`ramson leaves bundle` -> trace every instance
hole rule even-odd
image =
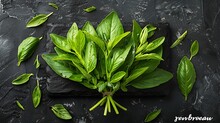
[[[147,25],[142,29],[136,21],[133,21],[133,26],[132,31],[124,32],[123,26],[116,12],[113,11],[102,20],[95,29],[90,22],[86,22],[82,29],[79,29],[76,23],[73,23],[66,36],[66,37],[55,34],[49,34],[55,46],[56,53],[43,54],[42,57],[54,72],[60,76],[83,85],[88,88],[98,90],[103,96],[103,98],[90,108],[90,111],[94,110],[96,107],[104,105],[104,115],[107,115],[107,112],[111,112],[111,108],[113,108],[116,114],[119,114],[118,107],[126,111],[127,109],[115,101],[113,98],[114,93],[121,89],[126,92],[127,90],[127,86],[132,86],[138,89],[143,89],[152,88],[169,81],[173,76],[170,72],[157,68],[163,58],[163,50],[162,45],[165,40],[165,37],[159,37],[152,41],[150,38],[154,35],[156,28],[152,25]]]

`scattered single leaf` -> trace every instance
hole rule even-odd
[[[39,84],[39,82],[37,79],[37,84],[33,91],[32,95],[32,99],[34,107],[37,108],[40,103],[41,99],[41,92]]]
[[[39,59],[37,54],[35,61],[34,62],[35,67],[38,68],[40,67],[40,64]]]
[[[173,48],[181,43],[182,40],[186,37],[187,33],[187,31],[186,31],[179,37],[178,38],[170,47],[171,48]]]
[[[179,87],[181,91],[185,98],[186,101],[188,96],[188,95],[191,91],[196,80],[196,73],[194,67],[194,66],[189,59],[185,56],[181,59],[181,60],[178,66],[177,71],[177,78]]]
[[[24,110],[25,110],[21,103],[18,101],[16,101],[17,106],[21,109]]]
[[[146,117],[144,121],[145,122],[150,122],[154,120],[156,117],[157,119],[157,116],[161,113],[161,109],[158,109],[154,110],[154,111],[149,113]]]
[[[49,5],[56,9],[57,11],[59,9],[58,5],[54,3],[50,2],[47,4]]]
[[[89,7],[84,9],[84,11],[88,13],[92,12],[96,10],[96,7],[95,6],[91,6]]]
[[[24,84],[28,82],[30,77],[34,74],[31,73],[27,74],[26,72],[25,74],[23,74],[19,76],[11,82],[13,83],[11,84],[15,85],[19,85]]]
[[[190,60],[198,53],[199,49],[199,45],[198,41],[195,40],[192,44],[190,49],[191,57],[190,55]]]
[[[64,120],[68,120],[72,119],[72,117],[69,112],[68,112],[62,104],[56,104],[53,106],[51,106],[51,109],[54,114],[59,118]]]
[[[48,17],[52,15],[54,13],[52,12],[48,14],[39,14],[34,17],[27,23],[26,27],[29,27],[27,28],[32,27],[36,27],[41,25],[45,22],[47,21]]]
[[[34,37],[29,37],[25,39],[24,39],[18,47],[18,56],[17,54],[18,60],[18,64],[16,65],[20,66],[21,62],[25,61],[26,60],[31,57],[34,52],[36,49],[39,43],[39,42],[42,38],[43,37],[38,38]]]

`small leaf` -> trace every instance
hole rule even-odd
[[[51,106],[51,109],[54,114],[59,118],[64,120],[68,120],[72,119],[72,117],[68,111],[66,110],[62,104],[56,104],[53,106]]]
[[[113,83],[119,82],[126,74],[126,72],[122,71],[118,71],[120,72],[115,73],[112,77],[110,82]]]
[[[19,76],[11,82],[13,83],[11,84],[15,85],[19,85],[24,84],[28,82],[30,77],[34,74],[30,73],[30,74],[24,73],[26,74],[23,74]]]
[[[131,83],[132,86],[139,89],[143,89],[152,88],[160,85],[164,83],[169,81],[173,76],[172,73],[169,72],[162,69],[158,69],[158,67],[156,70],[151,73],[145,74],[144,74],[140,77],[136,79],[136,80]]]
[[[17,106],[21,109],[24,110],[25,110],[21,103],[18,101],[16,101]]]
[[[85,31],[90,34],[97,37],[98,36],[96,32],[96,31],[92,25],[89,21],[87,21],[82,28],[83,31]]]
[[[138,23],[134,20],[131,22],[133,22],[132,33],[131,40],[134,41],[136,46],[140,45],[139,44],[139,37],[142,29]]]
[[[38,68],[40,67],[40,63],[38,57],[38,55],[37,55],[35,60],[34,63],[35,67]]]
[[[191,57],[190,55],[190,60],[198,53],[199,49],[199,45],[198,41],[195,40],[192,44],[190,49]]]
[[[148,28],[145,26],[142,30],[140,34],[140,45],[144,44],[147,40],[148,36]]]
[[[154,120],[156,117],[157,119],[157,116],[161,113],[161,109],[157,110],[159,109],[154,110],[154,111],[149,113],[146,117],[144,121],[145,122],[150,122]]]
[[[25,61],[26,60],[31,57],[34,52],[36,49],[38,45],[40,40],[42,39],[40,38],[33,37],[29,37],[25,39],[24,39],[18,47],[18,56],[17,54],[18,60],[18,64],[16,65],[20,66],[21,62]]]
[[[98,81],[97,88],[98,86],[98,91],[101,92],[106,88],[107,85],[108,84],[102,81],[100,81],[99,83]]]
[[[94,6],[90,6],[92,7],[89,7],[85,9],[83,10],[88,13],[92,12],[96,10],[96,7]]]
[[[181,59],[181,60],[178,66],[177,71],[177,78],[179,87],[181,91],[185,98],[186,101],[188,96],[188,95],[191,91],[196,80],[196,73],[194,67],[194,66],[189,59],[185,56]]]
[[[27,24],[26,27],[35,27],[39,26],[45,22],[47,21],[48,17],[52,15],[54,13],[52,12],[48,14],[41,14],[37,15],[30,20]]]
[[[88,73],[92,72],[96,67],[97,61],[97,57],[96,48],[95,44],[91,41],[90,40],[87,44],[85,51],[85,59],[84,57],[85,63],[85,67]]]
[[[161,37],[159,38],[158,38],[149,43],[146,48],[144,52],[149,52],[157,48],[162,45],[162,44],[165,40],[165,37]]]
[[[59,8],[57,5],[57,4],[50,2],[47,4],[49,5],[56,9],[57,11]]]
[[[149,24],[146,26],[148,29],[148,38],[152,37],[154,35],[155,31],[157,28],[152,25],[153,24]]]
[[[41,92],[39,84],[39,82],[37,79],[37,84],[33,91],[32,95],[32,99],[34,107],[37,108],[37,107],[40,103],[41,99]]]
[[[136,59],[135,58],[136,61],[141,60],[146,60],[150,59],[159,60],[163,60],[163,58],[158,54],[154,53],[151,53],[147,54],[139,54],[135,57]]]
[[[179,37],[178,38],[170,47],[171,48],[173,48],[181,43],[182,39],[183,41],[187,34],[187,31],[186,31]]]

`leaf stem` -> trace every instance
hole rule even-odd
[[[91,111],[93,110],[98,106],[105,100],[106,100],[107,97],[106,96],[104,97],[92,107],[88,110]]]
[[[107,96],[107,100],[108,112],[111,112],[111,107],[109,98],[111,97],[109,96]]]
[[[52,15],[54,13],[52,12],[50,13],[45,17],[48,17]]]
[[[107,114],[108,104],[108,103],[105,104],[104,115],[105,117]],[[107,103],[109,99],[107,97]]]
[[[115,101],[114,101],[116,105],[117,106],[122,109],[122,110],[127,111],[127,108],[124,107]]]
[[[114,109],[116,114],[119,114],[119,112],[114,102],[114,101],[110,95],[109,99]]]

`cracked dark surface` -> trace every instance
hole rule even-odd
[[[214,118],[211,122],[220,122],[220,52],[219,48],[220,44],[219,40],[220,24],[220,2],[216,0],[211,1],[207,0],[145,0],[138,0],[134,1],[130,0],[83,0],[77,0],[73,1],[63,0],[1,0],[0,5],[0,123],[51,123],[49,122],[57,123],[73,122],[80,123],[119,123],[142,123],[146,115],[155,108],[162,108],[162,114],[153,122],[169,123],[174,121],[175,116],[187,116],[191,114],[194,116],[209,116]],[[34,55],[45,53],[47,48],[52,46],[45,43],[50,41],[49,35],[52,31],[61,34],[66,34],[68,27],[74,22],[81,26],[88,20],[95,25],[111,10],[117,11],[121,18],[122,22],[131,22],[133,18],[139,22],[148,22],[153,23],[166,22],[170,24],[172,35],[172,42],[185,30],[189,31],[187,38],[181,45],[172,50],[171,70],[175,75],[178,62],[185,55],[189,55],[189,49],[190,45],[193,40],[198,40],[200,45],[200,52],[193,60],[197,73],[197,80],[187,102],[185,102],[178,88],[175,77],[173,80],[169,95],[163,96],[137,97],[125,97],[121,98],[117,97],[115,99],[129,109],[127,112],[121,111],[119,115],[112,113],[105,117],[103,115],[103,109],[99,108],[92,112],[87,111],[99,98],[85,97],[62,97],[64,96],[54,97],[48,96],[46,81],[48,76],[44,73],[46,65],[41,58],[42,66],[38,71],[33,66],[34,57],[25,62],[19,67],[16,66],[17,62],[17,47],[23,39],[31,35],[39,37],[43,35],[44,38],[40,44],[41,49],[37,49]],[[50,106],[57,103],[64,104],[73,116],[73,121],[62,121],[55,117],[50,110]],[[36,14],[41,13],[50,13],[53,10],[54,14],[46,23],[39,27],[29,29],[25,28],[26,22]],[[32,103],[31,94],[36,83],[36,79],[41,79],[40,83],[43,96],[40,106],[35,110]],[[20,86],[12,86],[11,82],[15,77],[24,72],[31,72],[36,73],[27,84]],[[90,13],[84,13],[82,9],[92,5],[97,6],[97,11]],[[58,11],[47,5],[48,2],[55,2],[60,8]],[[20,110],[14,102],[18,100],[25,106],[25,111]]]

